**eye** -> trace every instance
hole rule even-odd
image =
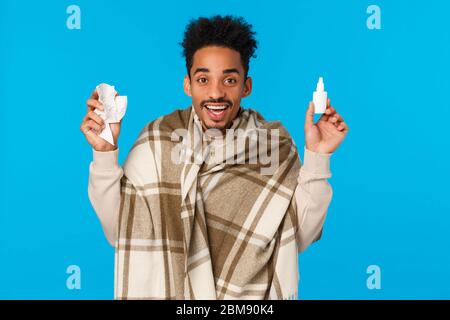
[[[207,83],[207,79],[205,77],[201,77],[197,79],[197,82],[201,84],[206,84]]]
[[[238,81],[236,79],[232,78],[228,78],[224,81],[228,84],[234,84]]]

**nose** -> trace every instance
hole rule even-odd
[[[215,100],[226,97],[225,96],[225,90],[224,90],[221,82],[219,81],[215,81],[211,83],[211,84],[209,92],[210,99],[215,99]]]

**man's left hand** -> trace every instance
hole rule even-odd
[[[335,109],[330,104],[330,99],[327,99],[327,107],[325,112],[315,124],[314,121],[314,105],[312,101],[310,102],[306,113],[305,126],[304,128],[305,132],[305,138],[306,148],[312,152],[323,153],[333,153],[343,141],[349,130],[348,126],[344,121],[343,117],[337,113]]]

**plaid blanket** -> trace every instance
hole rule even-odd
[[[204,132],[199,119],[192,106],[155,119],[143,129],[124,163],[124,175],[121,181],[121,200],[115,249],[115,299],[297,299],[298,278],[297,212],[294,194],[300,167],[296,145],[280,122],[268,122],[255,110],[241,108],[229,131],[234,132],[221,138]]]

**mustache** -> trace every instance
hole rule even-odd
[[[225,104],[229,106],[232,106],[232,102],[228,100],[221,98],[219,99],[212,99],[204,101],[201,102],[201,107],[203,108],[209,103],[221,103]]]

